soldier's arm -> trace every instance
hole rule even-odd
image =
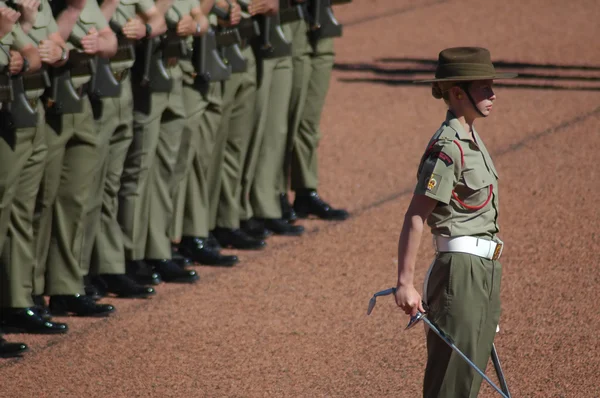
[[[14,41],[13,45],[15,50],[18,50],[21,55],[26,59],[29,65],[29,68],[27,72],[34,72],[40,69],[42,64],[38,49],[32,39],[23,32],[20,26],[14,26],[12,32],[14,36]]]
[[[117,51],[117,40],[116,36],[110,27],[106,26],[98,31],[99,36],[98,39],[98,55],[105,58],[109,58],[115,55]]]
[[[414,273],[417,256],[426,220],[438,204],[436,200],[426,196],[415,194],[412,199],[404,218],[403,226],[401,232],[398,245],[398,276],[396,296],[397,305],[401,307],[405,312],[414,316],[417,310],[424,312],[421,302],[421,297],[414,287]]]
[[[199,33],[197,29],[196,35],[201,35],[207,32],[209,27],[209,23],[208,19],[202,10],[200,3],[196,3],[198,4],[193,8],[190,13],[199,28]]]
[[[58,31],[60,35],[63,40],[67,41],[83,9],[85,4],[85,0],[67,0],[67,7],[62,11],[59,14],[56,18],[56,22],[59,30]]]
[[[167,11],[162,12],[158,5],[159,1],[155,4],[150,0],[142,0],[138,3],[138,7],[141,11],[137,15],[142,19],[144,23],[150,25],[150,33],[147,38],[152,38],[161,35],[165,33],[167,29],[166,22],[163,14]],[[169,8],[171,5],[173,1],[169,1]]]
[[[17,5],[21,13],[20,22],[21,28],[27,35],[32,28],[35,22],[40,4],[40,0],[21,0]]]
[[[214,0],[201,0],[200,3],[200,7],[202,12],[205,16],[210,14],[208,13],[210,13],[213,6],[214,6],[215,2]]]
[[[20,13],[10,8],[0,6],[0,40],[6,36],[6,35],[11,33],[13,27],[20,17]]]
[[[174,0],[156,0],[155,4],[159,12],[164,16],[169,9],[170,9],[173,4]]]
[[[59,47],[61,51],[61,56],[63,51],[64,50],[66,54],[66,58],[64,59],[60,59],[56,62],[49,64],[54,67],[65,65],[64,64],[67,62],[68,58],[69,51],[67,47],[65,42],[58,31],[52,33],[48,36],[48,40],[52,41],[53,42]]]
[[[119,4],[119,0],[104,0],[100,6],[100,9],[106,21],[109,22],[112,18]]]

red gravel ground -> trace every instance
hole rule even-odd
[[[600,212],[596,205],[600,192],[600,53],[598,43],[600,8],[597,1],[509,0],[491,2],[427,0],[357,0],[335,10],[339,20],[346,24],[344,37],[337,41],[337,63],[322,123],[324,134],[320,151],[322,197],[352,211],[353,217],[344,223],[304,222],[308,233],[301,239],[271,238],[266,252],[241,253],[243,264],[230,270],[199,267],[202,279],[196,286],[159,285],[157,297],[147,301],[105,300],[116,305],[119,313],[108,319],[66,319],[72,329],[66,336],[9,336],[10,341],[23,340],[32,347],[24,359],[0,361],[0,397],[370,397],[374,396],[419,397],[425,360],[425,340],[421,329],[402,331],[408,319],[389,298],[381,298],[372,316],[364,315],[370,295],[395,283],[398,235],[415,181],[416,166],[428,140],[444,118],[444,103],[432,99],[429,88],[410,83],[413,79],[431,76],[440,49],[460,45],[488,46],[499,69],[519,71],[525,77],[498,85],[493,116],[476,124],[501,173],[501,238],[505,241],[501,331],[496,341],[513,397],[600,397],[600,311],[598,303],[600,296]],[[427,232],[418,263],[419,285],[433,254]],[[496,396],[486,385],[479,396]]]

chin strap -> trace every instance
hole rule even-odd
[[[481,117],[486,117],[486,115],[482,113],[478,107],[477,107],[475,102],[471,95],[470,90],[470,88],[471,82],[460,83],[459,87],[461,87],[466,94],[471,103],[473,107],[478,113]]]

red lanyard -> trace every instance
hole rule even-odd
[[[452,194],[453,198],[461,205],[465,208],[474,211],[479,210],[485,207],[490,201],[492,197],[493,193],[493,184],[490,183],[488,196],[484,203],[480,205],[474,206],[468,205],[461,200],[453,189]],[[461,156],[461,167],[464,167],[464,153],[462,148],[457,139],[452,141],[458,146]],[[425,156],[427,156],[431,151],[433,147],[439,140],[435,140],[427,149]]]

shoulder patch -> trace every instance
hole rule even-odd
[[[439,184],[441,180],[441,176],[436,174],[432,173],[428,181],[427,186],[427,191],[428,191],[434,194],[437,192]]]
[[[431,153],[432,154],[428,157],[431,159],[438,159],[442,161],[446,166],[449,166],[453,164],[453,161],[451,156],[442,151],[438,151]]]

